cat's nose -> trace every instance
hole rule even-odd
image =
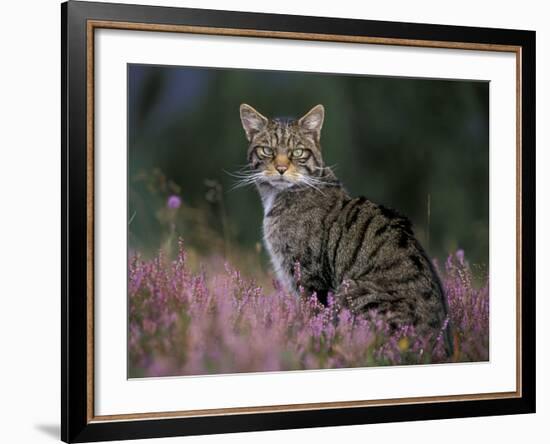
[[[283,165],[280,165],[276,167],[276,170],[280,173],[278,174],[282,175],[287,171],[288,167]]]

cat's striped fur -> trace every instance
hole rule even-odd
[[[416,325],[417,331],[438,334],[443,327],[447,348],[451,348],[446,304],[440,281],[428,257],[414,235],[409,221],[395,211],[374,203],[363,197],[351,198],[329,167],[325,167],[321,153],[320,133],[324,118],[324,108],[320,104],[300,119],[268,119],[248,105],[243,104],[240,109],[241,119],[249,143],[248,160],[250,171],[243,182],[256,184],[264,206],[264,241],[279,281],[290,291],[296,291],[299,284],[310,293],[315,292],[320,300],[326,304],[327,292],[333,292],[337,302],[359,314],[373,309],[387,315],[392,326]],[[295,278],[294,269],[299,262],[301,271],[300,283]]]

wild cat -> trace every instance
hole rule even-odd
[[[317,105],[299,119],[277,118],[268,119],[246,103],[240,107],[240,116],[249,145],[247,155],[249,171],[244,178],[244,183],[254,183],[259,191],[264,211],[263,228],[264,242],[278,279],[288,290],[295,292],[300,284],[310,295],[315,292],[320,301],[325,304],[328,292],[332,292],[337,302],[357,314],[374,310],[386,316],[392,328],[413,324],[418,332],[438,334],[443,329],[447,347],[450,351],[446,301],[439,278],[424,250],[414,235],[409,220],[393,210],[372,202],[364,197],[351,197],[331,169],[324,164],[320,141],[325,112],[323,105]],[[297,262],[302,270],[299,283],[294,272]]]

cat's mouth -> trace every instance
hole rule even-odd
[[[266,180],[269,184],[276,188],[283,189],[288,188],[297,184],[297,180],[288,175],[282,174],[284,175],[279,174],[275,175],[267,175]]]

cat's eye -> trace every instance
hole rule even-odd
[[[292,157],[297,158],[299,158],[303,156],[304,152],[304,150],[302,149],[296,149],[292,151]]]
[[[273,149],[269,147],[262,147],[260,148],[261,152],[264,156],[271,157],[273,156]]]

